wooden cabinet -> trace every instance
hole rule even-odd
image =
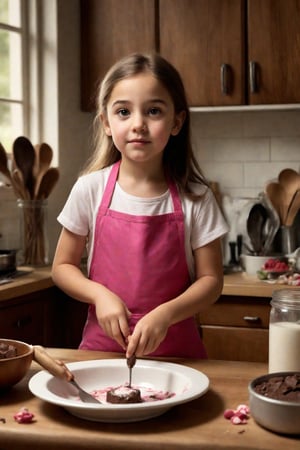
[[[183,77],[191,105],[197,106],[272,104],[300,103],[299,73],[300,69],[300,0],[224,0],[199,0],[195,2],[191,0],[160,0],[160,52],[178,68]]]
[[[182,76],[187,93],[189,104],[193,106],[239,105],[244,104],[246,99],[245,90],[245,78],[244,74],[246,45],[244,37],[245,33],[245,2],[241,0],[223,1],[225,0],[159,0],[159,11],[160,53],[176,67]]]
[[[155,14],[155,0],[81,0],[81,104],[83,110],[88,111],[94,109],[98,85],[110,67],[123,56],[135,52],[155,51],[157,47],[157,40]]]
[[[248,85],[249,104],[261,104],[300,103],[300,85],[299,81],[300,61],[300,0],[248,0],[248,21],[247,25],[248,41],[248,59],[250,78]]]
[[[158,51],[177,67],[184,79],[190,106],[221,106],[255,104],[279,104],[300,102],[300,84],[298,80],[300,71],[300,0],[151,0],[81,0],[82,94],[82,109],[93,110],[97,83],[116,60],[125,55],[134,51]]]
[[[199,315],[198,320],[201,335],[210,359],[231,360],[261,362],[267,362],[268,358],[268,334],[270,307],[270,299],[265,297],[241,297],[226,295],[222,295],[218,301],[207,311]]]
[[[14,339],[23,341],[33,345],[42,345],[48,347],[78,348],[81,340],[82,332],[86,318],[88,305],[72,299],[65,294],[58,288],[54,286],[49,288],[40,290],[29,294],[15,297],[9,300],[0,302],[0,338]]]
[[[56,287],[50,288],[15,298],[10,300],[0,302],[0,337],[24,341],[30,344],[38,344],[46,346],[60,346],[63,340],[62,315],[61,313],[63,309],[62,294]]]

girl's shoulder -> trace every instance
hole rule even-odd
[[[78,189],[86,191],[103,190],[105,185],[106,185],[111,168],[111,166],[110,166],[99,170],[84,174],[80,175],[76,183]]]

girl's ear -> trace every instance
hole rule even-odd
[[[185,120],[186,116],[186,112],[184,110],[179,113],[175,115],[174,125],[171,131],[171,135],[176,136],[180,131]]]
[[[112,135],[110,127],[109,122],[106,115],[102,114],[100,115],[100,119],[102,123],[104,130],[107,136],[111,136]]]

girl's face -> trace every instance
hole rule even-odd
[[[122,154],[122,158],[127,158],[133,161],[140,162],[144,162],[155,159],[161,161],[163,151],[169,139],[170,135],[178,135],[185,118],[185,111],[175,115],[173,102],[168,92],[161,83],[151,73],[147,72],[120,81],[115,85],[108,102],[106,115],[102,117],[104,128],[107,135],[111,136],[115,145]]]

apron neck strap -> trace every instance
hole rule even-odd
[[[104,192],[100,207],[102,211],[107,211],[111,202],[111,200],[117,179],[119,171],[121,160],[120,160],[113,164],[113,165],[110,173],[108,179]],[[176,184],[167,176],[168,189],[169,188],[173,204],[174,212],[177,213],[182,213],[182,209],[181,202]]]

